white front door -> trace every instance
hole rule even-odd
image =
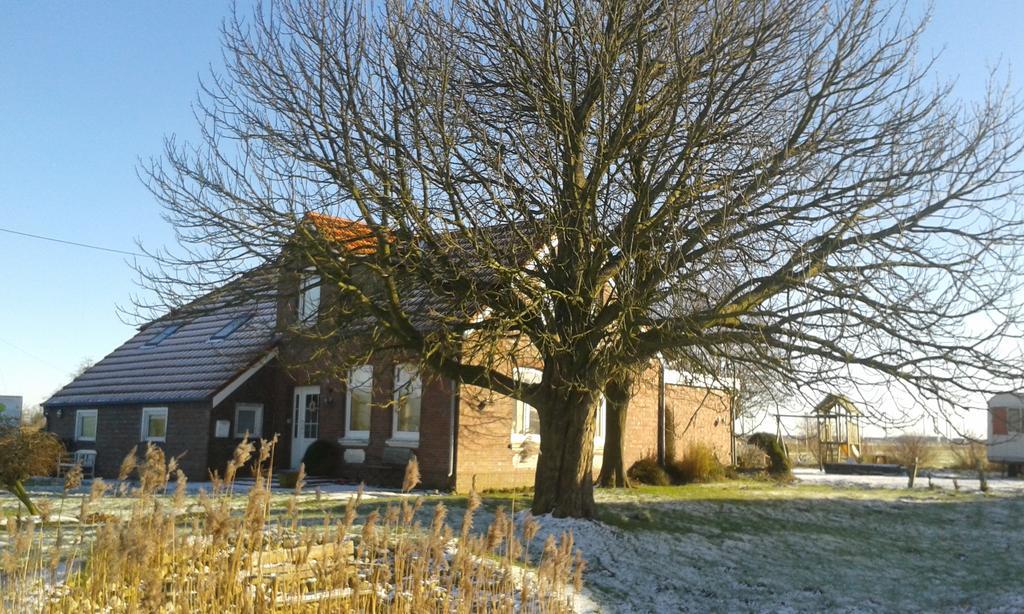
[[[294,396],[291,455],[291,465],[294,470],[298,468],[309,445],[317,439],[319,434],[319,401],[320,391],[318,386],[304,386],[295,388]]]

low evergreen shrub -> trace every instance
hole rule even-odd
[[[655,458],[651,457],[646,457],[637,461],[631,466],[627,472],[627,476],[631,481],[648,485],[659,486],[666,486],[671,484],[671,480],[665,469],[660,466]]]
[[[762,450],[769,458],[769,473],[775,476],[787,476],[791,474],[791,462],[786,452],[778,438],[775,434],[764,432],[759,432],[750,436],[748,443],[756,446]]]
[[[332,477],[337,474],[341,452],[340,446],[334,442],[326,440],[317,440],[311,444],[304,454],[302,461],[307,475],[322,477]]]

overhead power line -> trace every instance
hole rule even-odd
[[[67,240],[19,231],[0,227],[0,232],[2,232],[30,238],[58,243],[105,252],[144,258],[151,258],[147,254],[126,250],[105,247]]]

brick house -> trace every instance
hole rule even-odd
[[[525,403],[444,378],[419,373],[414,365],[397,357],[376,352],[368,363],[351,368],[343,378],[332,374],[330,369],[299,368],[311,351],[302,340],[285,333],[298,322],[320,323],[321,310],[333,299],[314,274],[304,275],[294,292],[279,291],[244,303],[220,300],[216,295],[200,299],[199,308],[173,312],[140,328],[137,334],[43,403],[48,427],[72,449],[96,449],[96,475],[116,477],[121,461],[131,448],[151,441],[175,457],[191,480],[206,479],[210,470],[222,470],[243,435],[280,437],[274,464],[280,468],[297,468],[308,445],[319,439],[338,443],[342,477],[387,485],[397,482],[411,453],[417,455],[424,487],[459,490],[532,486],[539,446],[537,412]],[[626,466],[643,456],[676,457],[697,441],[711,447],[722,462],[732,463],[730,402],[725,391],[683,385],[680,375],[655,360],[645,372],[628,411]],[[600,468],[605,416],[599,411],[595,451],[595,472]],[[518,367],[516,377],[539,378],[539,371]],[[278,280],[279,290],[292,282]]]

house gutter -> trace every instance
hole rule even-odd
[[[660,466],[664,466],[666,461],[665,457],[666,449],[666,396],[665,363],[659,359],[658,406],[658,419],[657,429],[658,433],[657,452],[657,460]]]
[[[457,381],[452,379],[452,391],[450,397],[449,426],[449,439],[448,472],[449,484],[455,472],[455,440],[456,418],[456,410],[458,406],[459,392],[459,385]]]
[[[730,445],[731,465],[736,465],[737,444],[736,439],[736,397],[738,393],[738,389],[734,387],[728,392],[729,396],[730,422],[729,428],[730,436]]]

